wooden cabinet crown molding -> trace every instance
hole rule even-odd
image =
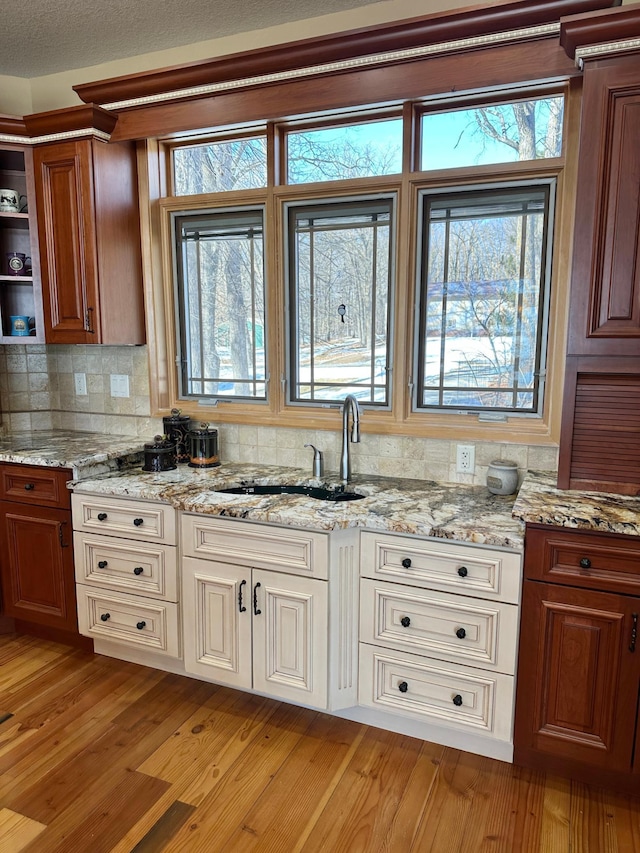
[[[562,20],[560,31],[560,43],[569,57],[580,63],[590,56],[594,58],[632,50],[640,51],[640,3],[613,9],[595,11],[585,15],[573,15]]]
[[[27,133],[25,122],[23,118],[4,114],[0,114],[0,141],[7,142],[15,142],[24,144]]]
[[[97,137],[107,141],[114,129],[117,122],[117,115],[106,110],[100,106],[93,104],[83,104],[77,106],[28,115],[23,118],[24,125],[32,143],[56,142],[65,139],[87,137]]]
[[[141,99],[173,94],[196,87],[253,78],[365,57],[434,45],[451,44],[451,51],[460,50],[460,41],[469,42],[469,47],[480,46],[476,40],[492,35],[509,32],[521,40],[537,36],[536,28],[559,23],[561,16],[581,14],[617,5],[621,0],[516,0],[511,2],[499,2],[489,8],[479,7],[425,16],[379,25],[247,51],[221,57],[74,86],[74,90],[83,101],[107,105],[116,109],[132,106]]]

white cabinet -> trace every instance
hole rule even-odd
[[[357,693],[357,634],[358,532],[336,530],[333,535],[185,514],[182,522],[184,556],[182,563],[186,671],[207,679],[313,707],[337,709],[355,704]]]
[[[152,652],[164,657],[179,658],[181,646],[175,510],[167,505],[98,495],[72,494],[76,584],[79,629],[81,633],[94,639],[96,650],[103,650],[99,643],[113,643],[141,653]]]
[[[521,555],[511,551],[383,533],[363,532],[361,552],[360,657],[360,704],[396,715],[508,742],[512,740],[515,668],[517,648],[521,570]]]

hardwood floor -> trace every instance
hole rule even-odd
[[[412,851],[428,853],[540,851],[547,853],[640,853],[640,801],[454,750],[209,684],[86,653],[27,636],[0,635],[0,852],[5,853],[137,853],[271,851],[278,853]]]

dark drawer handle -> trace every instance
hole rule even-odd
[[[410,626],[410,621],[411,623],[410,617],[406,616],[403,616],[400,620],[401,625],[406,628]]]
[[[34,490],[35,486],[35,484],[33,483],[27,483],[24,485],[24,489],[27,491],[29,491]]]
[[[141,621],[136,624],[136,628],[139,630],[143,630],[146,626],[146,622],[145,621]]]
[[[133,523],[136,527],[140,527],[144,523],[144,519],[142,518],[133,518]]]
[[[464,639],[466,636],[466,630],[462,627],[461,627],[456,630],[456,636],[460,639]]]
[[[103,569],[107,567],[108,566],[108,562],[106,560],[102,560],[98,562],[98,567],[101,569]]]
[[[457,570],[458,575],[462,578],[467,577],[468,573],[468,569],[464,566],[460,566]]]
[[[408,683],[405,681],[403,681],[398,684],[398,690],[402,693],[406,693],[408,690]]]
[[[133,573],[137,576],[141,575],[142,574],[144,570],[143,567],[136,567],[133,569]]]
[[[100,521],[105,521],[107,518],[107,513],[103,512],[101,512],[97,514],[97,519]]]
[[[463,702],[463,697],[459,694],[457,694],[452,697],[453,704],[458,707],[462,706]]]
[[[410,568],[412,564],[412,563],[411,559],[407,557],[408,558],[404,558],[401,562],[401,565],[405,568]]]
[[[102,613],[100,617],[101,621],[106,622],[111,618],[109,613]]]
[[[589,558],[583,557],[585,558],[580,559],[580,563],[579,563],[581,568],[587,569],[591,567],[591,561]]]

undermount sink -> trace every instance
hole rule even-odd
[[[221,493],[231,494],[252,495],[302,495],[320,500],[335,502],[341,502],[362,499],[365,495],[338,489],[333,489],[300,485],[245,485],[241,486],[215,490]]]

